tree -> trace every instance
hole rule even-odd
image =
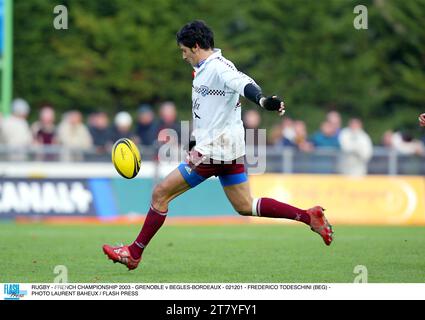
[[[419,22],[425,14],[425,0],[400,1],[368,0],[365,4],[368,9],[368,30],[356,30],[353,26],[355,1],[340,1],[260,0],[253,2],[241,0],[216,1],[204,0],[185,1],[173,0],[107,0],[99,1],[69,0],[61,2],[69,9],[68,30],[54,30],[53,25],[55,1],[20,0],[15,2],[14,77],[14,93],[27,99],[34,107],[48,101],[60,110],[77,108],[86,113],[98,108],[113,113],[120,109],[135,110],[140,102],[156,103],[168,99],[176,101],[182,118],[190,117],[190,94],[191,68],[183,62],[174,36],[182,25],[194,19],[203,19],[214,29],[216,45],[222,49],[224,55],[234,61],[239,69],[249,74],[261,84],[265,93],[282,94],[287,102],[287,115],[307,121],[310,129],[318,127],[325,113],[333,108],[340,111],[345,118],[356,116],[365,119],[366,128],[377,142],[384,129],[414,125],[418,114],[424,111],[425,59],[425,29]],[[266,126],[278,121],[272,115],[263,113]]]

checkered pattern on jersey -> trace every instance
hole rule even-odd
[[[214,89],[209,89],[206,87],[202,87],[204,86],[199,87],[193,86],[193,88],[196,93],[200,93],[203,96],[210,95],[221,96],[225,96],[225,92],[224,90]]]

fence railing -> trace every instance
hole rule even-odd
[[[351,163],[347,164],[344,163],[344,154],[339,150],[323,148],[318,148],[312,152],[307,153],[299,151],[293,148],[279,148],[271,147],[267,149],[267,171],[273,172],[296,173],[314,173],[337,174],[342,172],[341,168],[345,165],[351,165]],[[425,175],[425,157],[414,155],[402,155],[392,149],[381,147],[374,147],[372,157],[366,164],[368,174],[401,175]]]
[[[318,148],[311,152],[302,152],[290,147],[272,146],[268,146],[266,150],[266,154],[264,158],[266,162],[265,172],[335,174],[341,173],[341,166],[344,166],[343,159],[343,153],[339,150],[323,148]],[[0,162],[107,162],[111,161],[110,152],[96,152],[95,149],[86,151],[75,149],[70,149],[59,146],[33,146],[23,149],[16,148],[0,145]],[[372,174],[395,175],[425,175],[425,157],[414,155],[403,155],[398,153],[394,150],[382,147],[374,147],[372,159],[367,163],[367,173]],[[158,155],[158,149],[150,146],[140,146],[143,161],[157,161]],[[180,161],[183,159],[170,159],[173,161]]]

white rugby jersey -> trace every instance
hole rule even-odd
[[[251,83],[256,84],[250,77],[237,70],[233,63],[222,56],[220,49],[214,49],[214,53],[206,59],[200,67],[194,67],[195,71],[192,87],[192,104],[193,126],[193,135],[196,140],[195,150],[216,160],[230,161],[245,155],[244,127],[241,117],[241,106],[239,100],[239,96],[244,94],[244,89],[247,84]]]

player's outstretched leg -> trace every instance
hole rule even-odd
[[[188,190],[190,187],[183,178],[178,169],[175,169],[160,183],[154,189],[152,197],[152,203],[149,211],[147,215],[143,226],[136,240],[130,245],[115,246],[105,245],[103,247],[103,251],[114,263],[118,262],[126,265],[129,270],[137,268],[142,258],[142,254],[145,248],[153,237],[162,226],[166,218],[168,210],[168,203],[174,198]]]
[[[322,238],[326,245],[330,245],[333,240],[333,231],[332,227],[328,222],[324,214],[324,209],[320,206],[316,206],[306,210],[301,209],[278,201],[270,198],[261,198],[259,199],[253,199],[253,214],[261,217],[278,218],[284,218],[302,222],[310,226],[311,230],[319,234]]]
[[[333,240],[333,231],[332,227],[327,220],[324,214],[324,210],[321,206],[316,206],[307,210],[300,209],[296,207],[278,201],[270,198],[265,198],[253,199],[250,192],[249,183],[247,182],[224,187],[225,193],[235,209],[242,215],[249,216],[253,216],[273,218],[281,218],[299,221],[304,223],[310,226],[311,230],[319,234],[322,238],[326,245],[330,245]]]

